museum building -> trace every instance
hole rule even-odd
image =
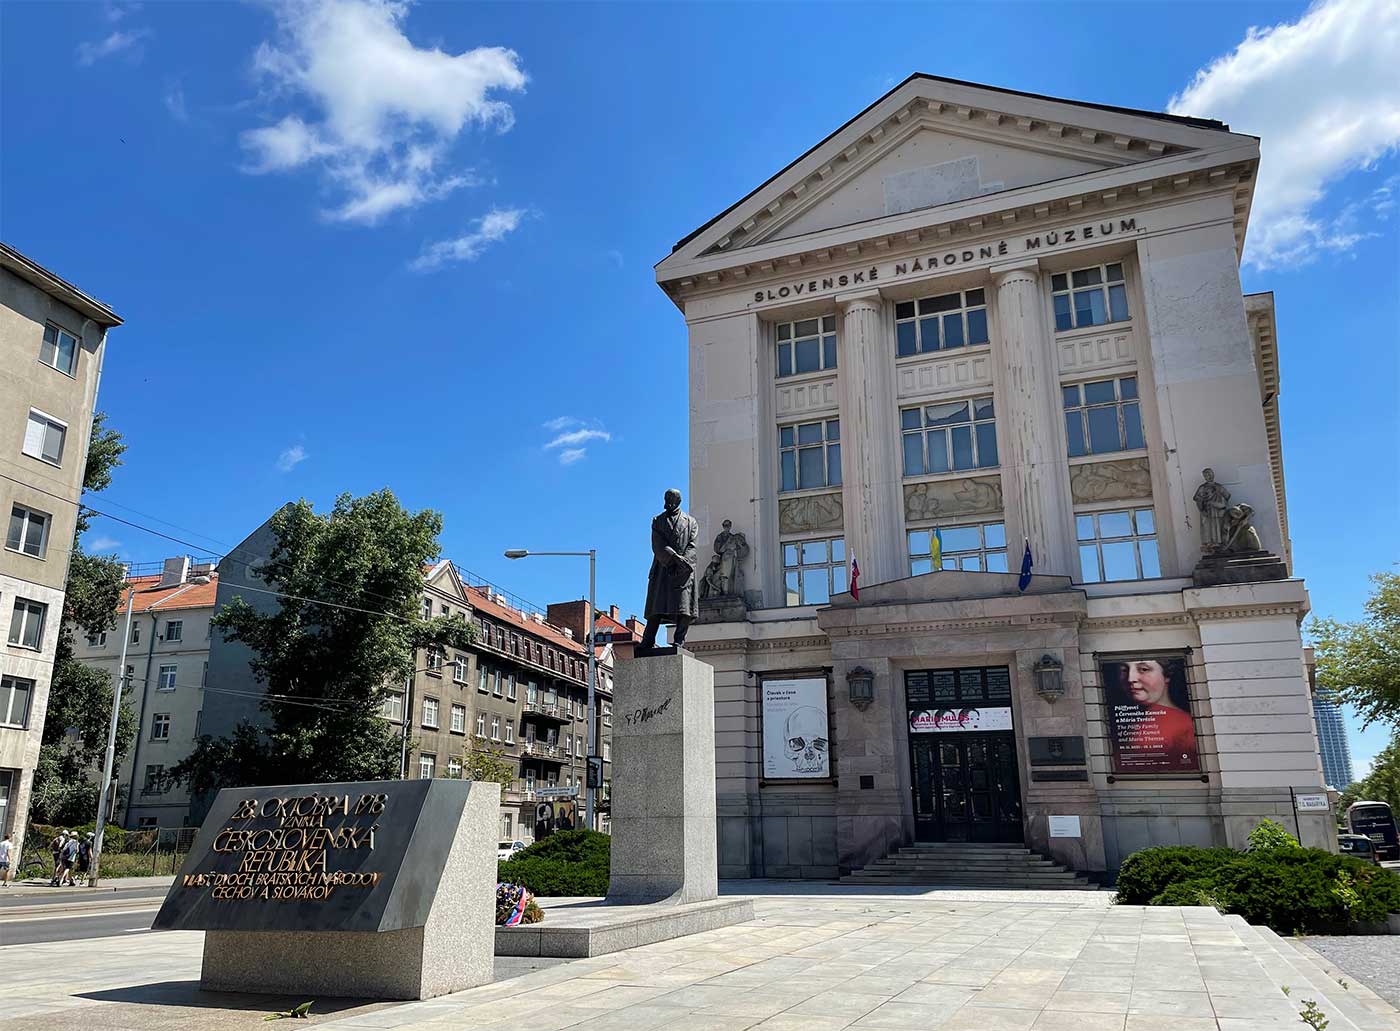
[[[1020,842],[1079,872],[1113,871],[1135,849],[1160,844],[1238,845],[1264,816],[1320,846],[1336,839],[1317,751],[1299,629],[1309,597],[1291,569],[1279,423],[1279,375],[1272,295],[1243,295],[1239,274],[1260,144],[1216,121],[1070,101],[915,74],[680,243],[657,267],[657,281],[685,316],[689,342],[690,509],[701,525],[702,613],[686,644],[715,668],[720,877],[831,877],[857,870],[912,842]]]

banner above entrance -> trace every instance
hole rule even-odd
[[[915,710],[909,711],[909,725],[911,733],[937,733],[1012,730],[1012,710],[1008,707],[979,708],[969,706],[964,707]]]

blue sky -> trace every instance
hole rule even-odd
[[[678,241],[915,70],[1102,103],[1215,116],[1263,139],[1264,155],[1244,287],[1276,291],[1283,378],[1281,399],[1295,560],[1320,614],[1357,617],[1371,573],[1397,561],[1398,465],[1396,146],[1400,138],[1400,14],[1385,0],[1322,4],[654,5],[382,5],[372,0],[309,0],[303,3],[7,4],[0,8],[0,237],[113,305],[128,321],[111,339],[99,403],[131,447],[105,502],[160,518],[222,552],[290,497],[328,505],[338,492],[392,487],[407,505],[444,511],[446,554],[538,603],[583,593],[586,570],[545,560],[507,563],[503,547],[600,548],[600,597],[635,612],[644,598],[646,525],[666,486],[686,483],[686,372],[683,319],[655,285],[651,268]],[[88,542],[139,562],[179,551],[178,546],[100,519]],[[1375,754],[1386,735],[1376,727],[1352,742],[1360,759]]]

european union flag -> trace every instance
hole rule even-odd
[[[1018,589],[1023,592],[1026,590],[1030,583],[1032,576],[1033,560],[1028,538],[1026,538],[1024,553],[1020,570],[1020,574],[1018,582]]]

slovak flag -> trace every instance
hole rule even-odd
[[[860,573],[857,560],[852,555],[851,570],[851,579],[850,592],[854,600],[859,601],[859,579]]]
[[[1018,586],[1019,591],[1024,592],[1030,584],[1032,577],[1033,560],[1028,538],[1026,538],[1024,553],[1021,565]]]

